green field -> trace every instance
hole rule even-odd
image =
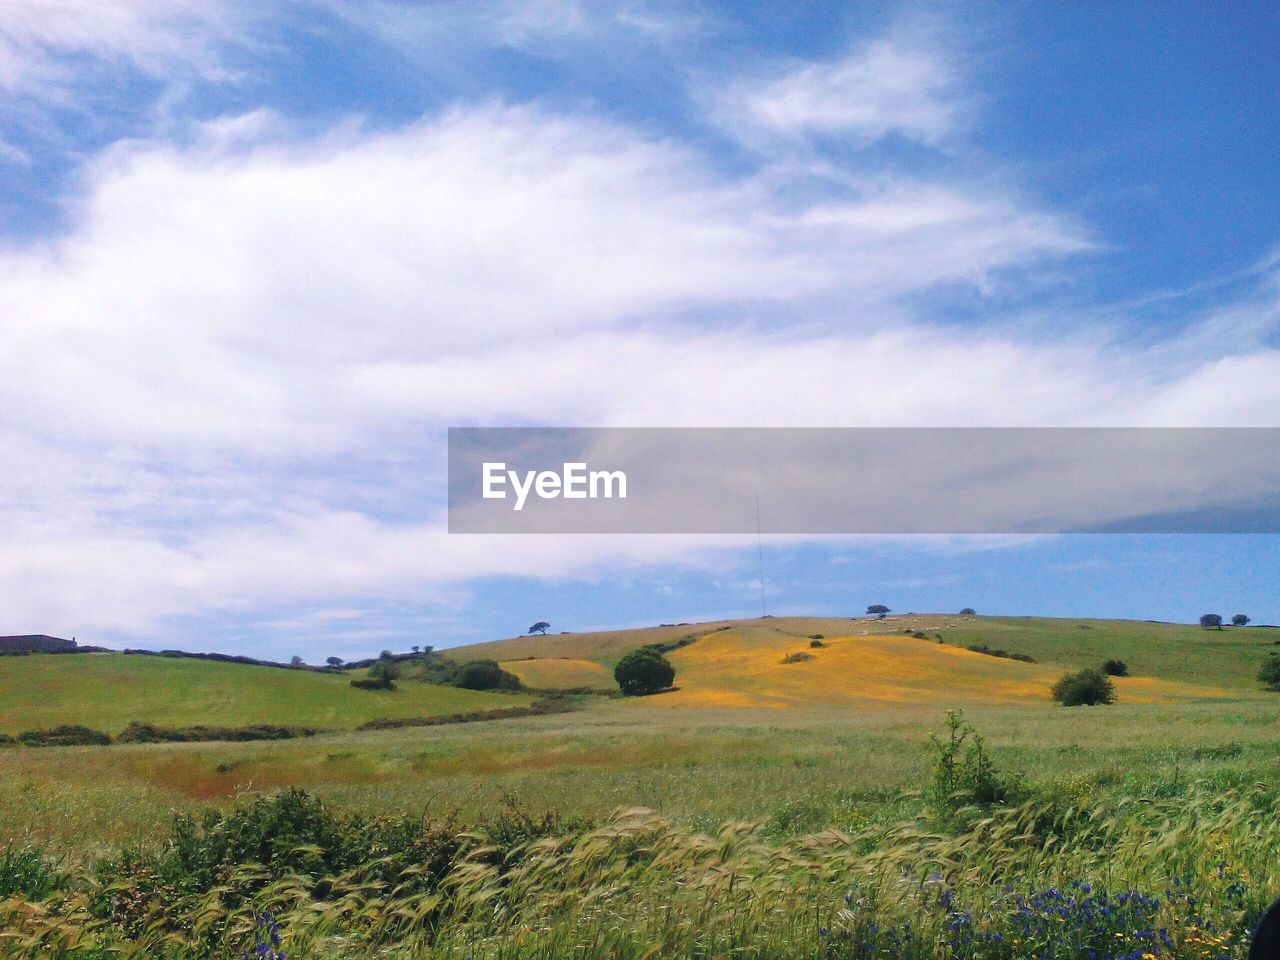
[[[192,659],[97,653],[93,654],[12,656],[0,658],[0,733],[13,733],[65,724],[79,724],[115,734],[134,720],[172,727],[199,725],[240,726],[256,724],[349,729],[371,719],[441,715],[527,703],[527,698],[423,684],[400,684],[394,691],[360,690],[350,687],[351,676]]]
[[[387,956],[643,957],[646,932],[662,928],[662,956],[823,956],[818,930],[836,923],[848,877],[872,870],[875,849],[927,860],[929,843],[955,843],[956,875],[977,896],[979,877],[1013,870],[1019,883],[1122,882],[1160,893],[1173,879],[1165,850],[1180,850],[1219,923],[1242,923],[1220,870],[1246,871],[1250,890],[1280,892],[1280,866],[1254,820],[1280,803],[1280,695],[1262,690],[1255,675],[1280,638],[1273,628],[1216,629],[1136,622],[915,615],[888,619],[785,618],[512,640],[466,648],[458,657],[491,656],[545,686],[603,677],[622,653],[644,643],[698,639],[667,654],[677,669],[676,691],[639,699],[586,698],[574,713],[364,733],[349,730],[362,719],[511,705],[528,698],[475,694],[403,680],[393,695],[352,690],[344,677],[202,662],[109,656],[38,656],[0,659],[0,714],[9,730],[69,720],[112,731],[135,718],[161,723],[308,723],[340,730],[303,741],[0,749],[0,840],[85,865],[128,844],[161,851],[173,811],[194,813],[298,785],[339,810],[376,817],[408,810],[471,835],[521,833],[553,810],[563,831],[605,831],[604,848],[631,830],[649,831],[660,819],[662,835],[644,850],[720,851],[717,871],[735,864],[772,890],[803,890],[780,864],[812,856],[806,896],[761,892],[762,913],[704,914],[687,904],[689,928],[669,929],[660,904],[701,879],[659,866],[599,865],[599,883],[625,883],[646,907],[603,901],[585,915],[594,872],[554,897],[546,877],[528,890],[529,904],[564,922],[467,920],[429,950],[404,927]],[[1034,817],[1035,829],[982,840],[979,813],[941,821],[928,796],[938,759],[930,738],[955,706],[981,731],[996,769],[1021,782],[1020,807],[989,815]],[[1063,672],[1114,657],[1127,661],[1131,677],[1117,679],[1117,704],[1068,710],[1049,701],[1048,685]],[[726,934],[735,922],[762,947],[756,954],[696,940],[695,921]],[[1240,941],[1193,950],[1189,939],[1153,956],[1242,956]],[[863,860],[816,853],[831,829],[855,844]],[[627,934],[609,949],[577,941],[602,923]],[[320,932],[299,955],[373,957],[375,952],[339,952]],[[1226,818],[1210,835],[1188,830],[1180,818],[1197,805],[1201,819]],[[753,823],[741,841],[704,849],[697,838],[743,829]],[[1029,664],[968,651],[973,643],[1032,656]],[[1107,850],[1128,845],[1126,867],[1113,867]],[[485,826],[516,808],[518,828]],[[1104,826],[1114,834],[1105,848],[1086,838]],[[773,926],[788,911],[799,911],[796,928]],[[917,909],[893,895],[885,911]],[[804,650],[814,659],[785,664],[786,654]],[[806,898],[824,911],[818,920],[803,911]],[[1251,813],[1228,813],[1229,801],[1247,804]]]

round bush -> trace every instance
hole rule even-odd
[[[1115,700],[1114,687],[1110,679],[1099,670],[1086,669],[1073,674],[1065,674],[1053,687],[1051,693],[1054,700],[1066,706],[1112,704]]]
[[[490,660],[475,660],[463,664],[458,671],[456,685],[463,688],[476,691],[500,689],[505,690],[515,690],[521,687],[520,679],[513,674],[500,668],[497,662]]]
[[[614,674],[619,687],[626,696],[637,696],[653,694],[670,687],[674,681],[675,671],[669,661],[656,650],[645,648],[641,648],[627,654],[620,660],[615,668]]]
[[[1268,690],[1280,692],[1280,657],[1273,654],[1267,658],[1258,673],[1258,678]]]
[[[1102,672],[1109,676],[1123,677],[1128,676],[1128,670],[1127,665],[1124,661],[1113,658],[1105,661],[1102,667]]]

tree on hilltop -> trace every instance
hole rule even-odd
[[[1221,631],[1223,622],[1223,617],[1218,614],[1209,613],[1202,615],[1199,619],[1199,623],[1202,628],[1215,628]]]
[[[1239,613],[1232,617],[1232,624],[1238,627],[1242,627],[1247,625],[1251,622],[1251,618],[1247,615]]]
[[[547,631],[551,625],[545,621],[538,621],[530,627],[527,633],[530,635],[537,633],[545,636]]]
[[[892,611],[884,604],[874,604],[867,607],[867,615],[875,615],[882,619],[889,613]]]

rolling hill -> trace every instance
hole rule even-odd
[[[1116,680],[1120,700],[1130,704],[1258,695],[1257,669],[1268,654],[1280,651],[1280,629],[1254,627],[1219,631],[1184,625],[1132,621],[958,616],[916,614],[877,620],[862,618],[774,618],[513,638],[442,651],[452,659],[493,658],[532,688],[615,688],[611,669],[625,652],[647,644],[665,644],[677,670],[676,691],[622,705],[627,710],[837,708],[872,705],[977,703],[1046,704],[1048,687],[1066,670],[1099,665],[1109,657],[1126,661],[1132,676]],[[392,692],[353,690],[348,676],[200,660],[106,654],[0,657],[0,734],[75,722],[116,734],[134,719],[164,726],[273,724],[347,730],[371,719],[444,715],[529,703],[528,695],[475,692],[406,680]],[[1032,664],[966,649],[978,645],[1033,657]],[[810,648],[810,636],[821,635],[823,647]]]
[[[1164,702],[1193,698],[1215,698],[1257,691],[1256,673],[1261,662],[1280,642],[1280,628],[1205,630],[1193,625],[1130,621],[911,614],[879,620],[863,618],[780,618],[688,624],[643,629],[514,638],[445,651],[458,659],[481,656],[497,659],[533,687],[612,686],[611,668],[625,652],[645,644],[688,644],[666,652],[676,669],[678,690],[648,702],[654,706],[782,707],[811,704],[983,701],[996,703],[1045,702],[1048,688],[1065,670],[1095,667],[1111,657],[1126,661],[1132,676],[1116,679],[1120,699],[1129,702]],[[993,656],[967,649],[980,646],[1032,657],[1034,663]],[[811,635],[821,635],[824,647],[809,648]],[[801,654],[795,662],[782,662],[789,654]]]
[[[36,655],[0,658],[0,733],[10,733],[65,724],[81,724],[115,734],[135,719],[163,726],[268,724],[346,729],[371,719],[430,716],[517,705],[528,702],[525,696],[478,692],[414,682],[399,683],[394,691],[362,691],[349,686],[350,676],[190,659],[92,653],[60,655]]]

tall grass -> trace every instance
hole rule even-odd
[[[731,822],[712,833],[696,833],[644,808],[620,809],[603,825],[552,836],[541,830],[507,835],[496,844],[493,829],[455,832],[448,861],[418,862],[389,853],[330,872],[320,849],[287,851],[285,868],[250,862],[224,864],[210,883],[188,896],[146,896],[145,861],[132,873],[102,874],[46,896],[18,896],[0,904],[0,948],[6,956],[75,957],[109,946],[133,955],[165,958],[235,956],[259,942],[266,913],[288,958],[620,958],[952,958],[1004,960],[1020,957],[1203,958],[1244,956],[1251,927],[1280,881],[1280,798],[1261,785],[1226,793],[1196,786],[1176,799],[1069,805],[1029,802],[1015,807],[971,808],[959,829],[943,830],[926,818],[854,833],[827,830],[783,841],[769,840],[761,823]]]

